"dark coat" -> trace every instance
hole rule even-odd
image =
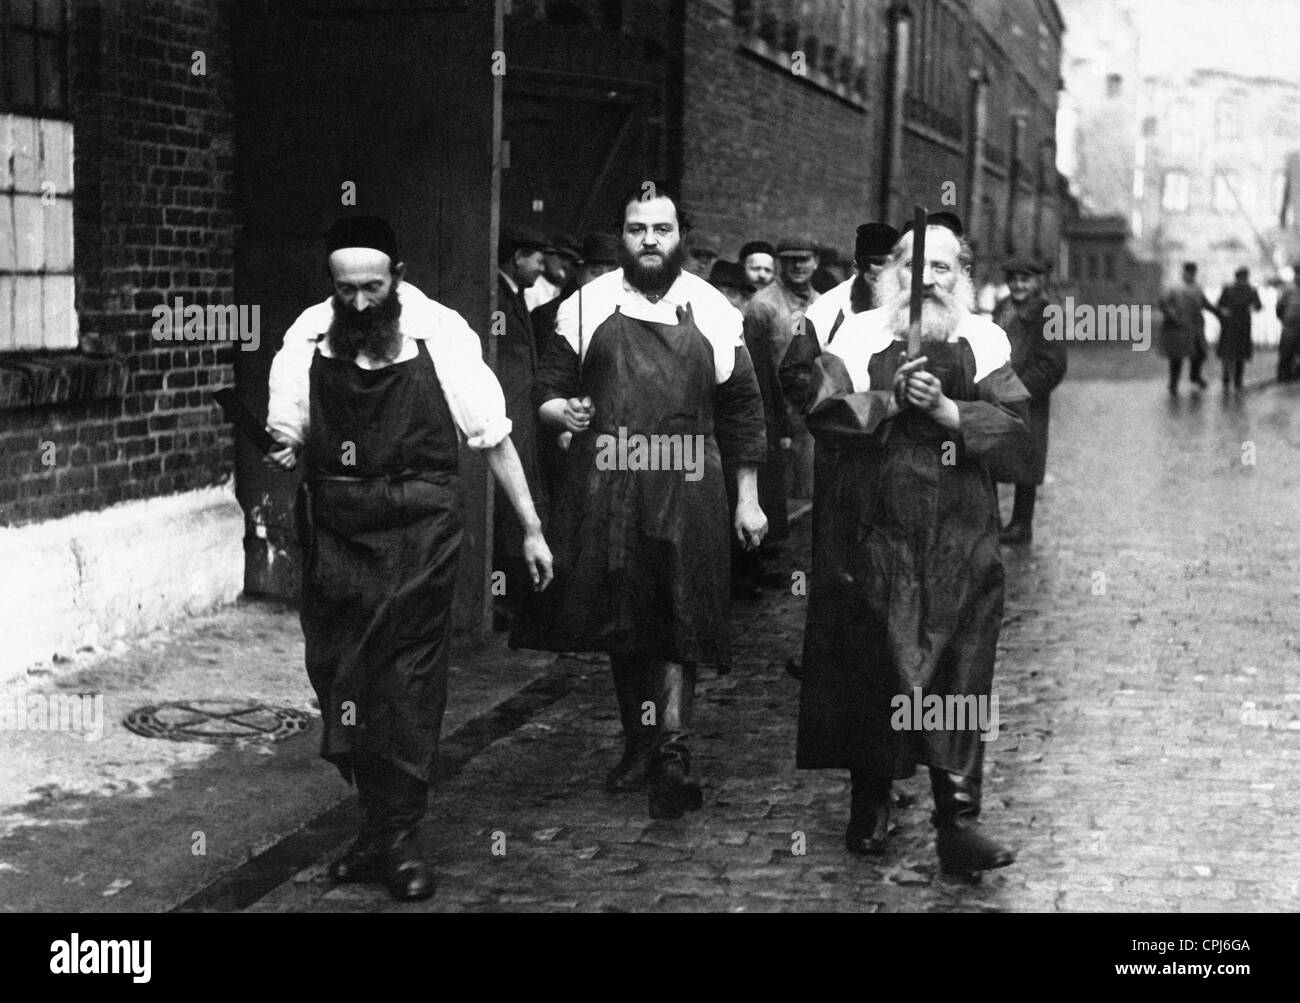
[[[1239,285],[1235,283],[1224,287],[1217,304],[1221,321],[1221,332],[1215,354],[1224,361],[1248,360],[1253,356],[1253,347],[1251,334],[1252,322],[1251,312],[1263,309],[1256,287],[1248,285]]]
[[[976,383],[974,358],[967,343],[928,345],[929,366],[961,413],[961,432],[956,434],[912,408],[885,420],[890,390],[854,391],[842,358],[827,352],[813,362],[812,403],[806,422],[818,442],[813,551],[802,669],[797,748],[798,768],[855,768],[879,776],[909,777],[918,762],[968,776],[978,776],[981,748],[978,730],[900,731],[891,726],[894,698],[900,695],[989,696],[1004,599],[1004,572],[999,550],[997,494],[985,461],[999,456],[1005,461],[1030,449],[1024,418],[1028,394],[1007,363]],[[903,352],[897,343],[870,359],[871,386],[889,387]]]
[[[1047,300],[1041,297],[1032,298],[1019,308],[1008,296],[995,306],[994,320],[1007,334],[1011,347],[1011,367],[1030,394],[1028,426],[1034,442],[1034,452],[1029,483],[1038,485],[1043,484],[1049,437],[1050,394],[1063,378],[1067,369],[1067,353],[1065,341],[1047,339],[1044,334]]]
[[[1163,353],[1170,358],[1203,358],[1208,354],[1204,330],[1204,311],[1215,312],[1215,308],[1207,299],[1199,286],[1181,284],[1166,292],[1159,303],[1162,319],[1160,340]]]
[[[535,333],[521,294],[514,294],[504,279],[498,275],[497,308],[504,314],[505,325],[500,334],[493,330],[497,348],[495,372],[503,391],[506,414],[512,423],[511,439],[518,453],[531,494],[540,516],[546,517],[545,491],[537,451],[538,432],[536,410],[532,403],[532,389],[538,366],[538,354]],[[507,575],[507,596],[511,595],[510,584],[517,580],[523,581],[527,574],[522,557],[523,529],[514,510],[499,487],[494,485],[496,496],[494,511],[494,567]]]

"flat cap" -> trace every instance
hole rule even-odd
[[[539,231],[531,227],[515,225],[502,226],[499,238],[499,244],[502,249],[508,251],[526,250],[530,251],[535,250],[552,251],[556,249],[547,237]]]
[[[1001,268],[1006,275],[1020,273],[1042,275],[1046,272],[1045,266],[1032,257],[1023,256],[1012,258],[1006,261]]]
[[[778,255],[795,254],[817,254],[818,244],[809,234],[799,234],[782,238],[778,243],[776,249]]]
[[[687,232],[684,239],[684,247],[688,253],[702,251],[720,255],[721,245],[720,238],[712,232],[692,229]]]

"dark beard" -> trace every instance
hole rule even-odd
[[[852,313],[862,313],[877,307],[876,287],[875,280],[866,273],[856,274],[852,287],[850,304]]]
[[[334,316],[327,334],[328,344],[332,355],[339,359],[355,360],[358,354],[364,354],[377,361],[392,362],[401,351],[403,337],[400,327],[401,304],[395,287],[383,302],[363,311],[357,311],[336,295],[332,301]]]
[[[638,257],[628,252],[625,246],[619,248],[619,263],[629,284],[635,289],[646,295],[663,295],[680,276],[685,255],[680,245],[671,254],[664,255],[661,267],[646,268]]]

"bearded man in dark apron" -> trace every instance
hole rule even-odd
[[[296,505],[304,560],[301,620],[305,636],[307,671],[322,710],[322,755],[356,784],[364,818],[357,843],[329,871],[339,881],[385,880],[396,899],[426,899],[435,889],[416,837],[424,813],[446,699],[450,615],[461,535],[458,453],[460,436],[471,449],[482,449],[526,531],[522,550],[536,588],[544,588],[551,578],[551,559],[514,445],[499,383],[482,359],[479,339],[460,316],[404,282],[393,230],[376,217],[351,217],[337,222],[326,240],[335,296],[306,310],[289,329],[271,367],[268,427],[282,448],[267,456],[271,466],[291,471],[301,453],[305,470]]]
[[[766,456],[762,402],[750,357],[743,344],[741,315],[706,280],[682,271],[681,231],[686,225],[676,198],[649,184],[622,202],[620,268],[590,282],[560,305],[556,338],[540,365],[533,392],[542,421],[572,433],[564,483],[547,529],[557,546],[556,587],[538,601],[512,634],[512,645],[558,651],[608,651],[625,737],[624,757],[605,780],[612,793],[646,787],[651,818],[675,818],[702,805],[702,791],[690,774],[689,731],[697,662],[728,663],[729,573],[728,504],[722,460],[737,471],[736,535],[750,548],[759,545],[768,525],[757,498],[757,466]]]

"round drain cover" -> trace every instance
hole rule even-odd
[[[139,708],[128,713],[122,721],[126,728],[141,736],[179,741],[198,741],[216,743],[247,741],[265,742],[282,740],[305,731],[310,723],[310,717],[302,711],[243,700],[206,699],[177,701]]]

